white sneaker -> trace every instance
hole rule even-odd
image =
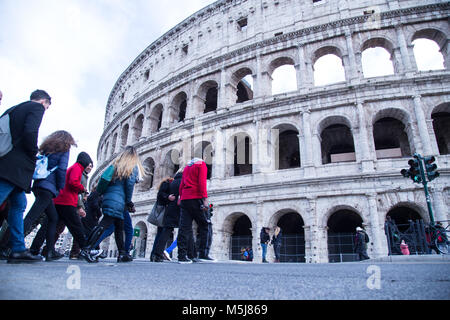
[[[164,257],[169,261],[173,261],[172,260],[169,254],[165,249],[163,252]]]
[[[95,259],[103,253],[103,250],[101,249],[97,250],[92,250],[91,249],[90,254],[93,259]]]

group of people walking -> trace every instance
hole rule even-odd
[[[70,258],[82,258],[89,262],[97,262],[99,258],[105,258],[106,254],[99,249],[100,242],[114,232],[116,244],[119,251],[118,263],[133,261],[130,252],[133,229],[130,214],[136,211],[132,198],[135,184],[142,180],[146,174],[136,149],[131,146],[126,146],[113,162],[114,173],[105,190],[98,192],[94,186],[90,195],[87,189],[88,174],[93,169],[93,161],[87,152],[80,152],[75,163],[68,167],[71,146],[77,146],[74,139],[69,132],[62,130],[57,131],[46,137],[38,148],[37,144],[39,129],[44,113],[51,106],[51,96],[43,90],[36,90],[30,95],[30,100],[8,109],[1,115],[9,127],[0,131],[0,146],[9,142],[3,137],[9,137],[10,148],[0,156],[0,224],[2,228],[0,243],[0,259],[7,259],[9,263],[33,262],[45,260],[51,261],[60,259],[63,255],[55,250],[55,242],[66,226],[74,239]],[[206,187],[207,167],[202,159],[194,158],[173,177],[163,180],[159,188],[157,201],[166,207],[163,226],[159,227],[151,260],[157,262],[170,258],[165,245],[176,227],[180,229],[176,243],[178,247],[178,262],[189,263],[201,260],[214,260],[208,255],[212,232],[209,214],[212,210],[209,205]],[[38,154],[47,158],[47,177],[33,178]],[[25,247],[24,239],[39,223],[41,226],[29,250]],[[23,220],[23,215],[27,205],[25,193],[32,192],[35,197],[35,202]],[[195,243],[192,228],[193,220],[198,224],[198,237]],[[45,240],[45,248],[41,248]]]
[[[282,231],[280,227],[276,226],[271,239],[270,234],[270,227],[262,227],[260,234],[260,242],[262,249],[262,263],[268,263],[266,256],[267,256],[267,250],[269,245],[273,245],[275,256],[274,262],[279,263],[280,261],[280,256],[282,241]]]

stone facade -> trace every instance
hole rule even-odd
[[[261,260],[259,234],[262,226],[276,226],[286,214],[295,214],[303,230],[296,230],[304,239],[304,260],[309,263],[328,262],[330,220],[333,215],[356,214],[370,236],[369,255],[374,258],[388,253],[384,227],[385,216],[394,210],[412,211],[428,222],[429,217],[423,188],[399,174],[414,153],[436,156],[441,176],[430,184],[435,220],[449,220],[450,132],[445,126],[436,129],[436,119],[447,125],[450,112],[450,51],[449,4],[445,1],[387,0],[358,1],[342,0],[277,0],[273,1],[241,0],[221,0],[213,3],[178,24],[144,50],[121,75],[112,89],[106,108],[104,128],[98,147],[98,170],[92,175],[91,184],[97,182],[101,173],[127,143],[136,146],[145,165],[152,175],[135,188],[134,201],[138,209],[131,219],[141,232],[137,250],[149,257],[156,229],[145,221],[154,203],[159,182],[195,154],[208,157],[211,170],[208,185],[209,201],[214,204],[212,257],[230,260],[232,235],[237,233],[236,222],[246,215],[251,225],[249,229],[256,262]],[[417,69],[412,42],[421,37],[437,42],[444,60],[444,69],[422,72]],[[365,78],[362,69],[362,54],[367,48],[381,47],[389,52],[394,70],[393,75]],[[341,59],[346,81],[322,86],[314,86],[314,66],[317,59],[331,53]],[[297,90],[272,96],[272,73],[284,64],[295,67]],[[247,76],[253,81],[251,85],[242,80]]]

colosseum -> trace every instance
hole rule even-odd
[[[448,222],[450,202],[450,53],[449,2],[436,0],[219,0],[188,17],[148,46],[125,70],[114,85],[106,105],[104,128],[98,147],[98,168],[91,178],[91,187],[124,146],[133,144],[138,150],[149,175],[136,186],[133,199],[138,210],[131,216],[137,237],[133,240],[138,257],[149,258],[157,229],[145,219],[155,203],[158,185],[163,178],[174,174],[181,165],[194,156],[203,157],[208,165],[208,191],[210,203],[214,205],[211,256],[220,260],[238,260],[243,247],[252,247],[255,262],[261,262],[260,231],[262,227],[281,227],[283,234],[282,261],[314,263],[353,261],[352,238],[356,226],[363,226],[369,235],[368,254],[373,258],[389,254],[384,221],[388,215],[398,223],[416,220],[430,221],[424,188],[399,174],[415,153],[435,156],[441,177],[429,183],[434,219]],[[421,69],[415,49],[421,39],[432,43],[442,62],[440,67],[429,70]],[[113,257],[116,250],[111,238],[102,245]],[[320,66],[326,76],[336,75],[324,83],[318,75]],[[369,63],[365,60],[375,50],[382,53]],[[295,79],[285,88],[277,82],[289,78]],[[268,259],[273,261],[273,250],[269,247]],[[323,65],[325,59],[336,62]],[[367,73],[371,66],[376,75]],[[376,74],[386,67],[388,72]]]

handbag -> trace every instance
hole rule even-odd
[[[46,155],[38,155],[37,158],[36,163],[35,170],[33,174],[33,179],[35,180],[46,179],[52,172],[58,168],[58,166],[56,166],[48,171],[48,156]]]
[[[163,220],[166,209],[166,206],[164,205],[158,205],[156,201],[155,203],[148,217],[147,216],[147,221],[152,224],[156,226],[161,227],[163,226]]]

